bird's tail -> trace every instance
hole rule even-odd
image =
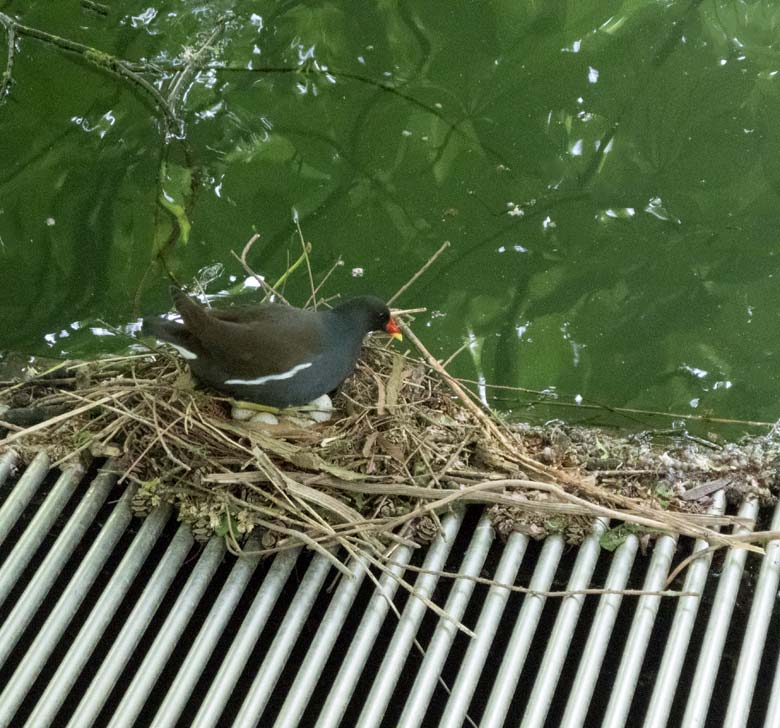
[[[143,319],[141,333],[145,335],[153,336],[159,340],[172,344],[186,360],[196,360],[202,352],[202,348],[194,335],[187,330],[186,326],[178,322],[156,317],[151,317]]]
[[[177,322],[158,317],[148,317],[143,319],[142,323],[141,334],[148,336],[153,336],[159,340],[178,344],[186,330],[182,324]]]
[[[170,291],[175,306],[177,310],[181,315],[185,325],[188,329],[194,332],[199,331],[206,321],[208,314],[204,307],[192,299],[182,290],[172,285]]]

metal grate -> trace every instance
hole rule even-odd
[[[780,540],[769,544],[764,558],[739,550],[695,560],[677,588],[700,595],[672,599],[650,594],[634,597],[617,593],[631,587],[653,592],[663,589],[674,561],[707,544],[677,544],[672,537],[661,538],[647,557],[642,555],[638,538],[632,534],[612,555],[599,547],[599,536],[608,524],[596,521],[592,535],[577,549],[568,548],[560,537],[549,537],[541,546],[516,533],[500,544],[487,520],[474,509],[443,518],[443,534],[426,550],[398,549],[390,573],[368,575],[363,562],[352,562],[352,578],[337,578],[327,557],[290,550],[265,563],[231,557],[217,538],[199,547],[186,527],[176,525],[169,507],[161,506],[141,522],[131,516],[132,488],[117,487],[109,470],[85,473],[79,466],[54,473],[42,453],[12,483],[13,453],[0,459],[0,725],[29,726],[302,726],[539,726],[780,726]],[[524,594],[476,582],[480,575],[542,592],[604,586],[614,593],[560,598]],[[744,501],[738,514],[763,528],[780,531],[780,507],[763,514],[752,501]],[[415,592],[441,604],[450,618],[438,616],[398,585],[397,576],[413,582]],[[458,580],[437,578],[440,570],[458,571]],[[722,513],[725,499],[718,493],[712,510]],[[458,621],[475,632],[471,639],[458,629]]]

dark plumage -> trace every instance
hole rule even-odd
[[[305,404],[338,387],[352,372],[360,352],[365,335],[371,331],[383,330],[400,339],[400,332],[385,303],[376,297],[366,296],[351,299],[330,310],[310,311],[279,304],[264,304],[219,310],[205,308],[178,289],[172,289],[175,306],[182,318],[182,323],[154,317],[144,319],[142,332],[174,345],[188,361],[193,373],[202,383],[240,399],[280,407]]]

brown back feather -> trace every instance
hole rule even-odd
[[[334,343],[326,341],[320,313],[274,304],[218,310],[207,309],[181,293],[175,297],[175,304],[189,332],[213,361],[230,373],[231,378],[254,378],[287,371],[296,365],[306,361],[312,361],[315,355]]]

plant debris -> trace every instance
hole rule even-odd
[[[24,425],[8,424],[0,454],[11,447],[27,461],[42,449],[61,467],[79,458],[110,458],[121,482],[137,488],[132,507],[142,516],[162,502],[171,503],[200,539],[221,534],[236,553],[253,533],[264,555],[302,544],[326,553],[336,544],[378,557],[395,543],[427,543],[437,534],[439,514],[466,502],[484,504],[500,535],[518,530],[537,539],[558,532],[574,544],[590,534],[594,517],[612,520],[611,539],[631,531],[691,535],[717,545],[745,544],[734,536],[720,534],[717,529],[737,519],[706,512],[715,489],[743,496],[750,494],[769,504],[777,493],[780,437],[774,430],[765,437],[722,446],[681,438],[661,450],[648,433],[620,436],[582,427],[510,425],[482,408],[411,335],[422,357],[402,354],[388,346],[369,343],[354,375],[343,385],[335,399],[336,417],[328,423],[300,427],[298,419],[273,426],[230,420],[231,400],[195,388],[181,361],[163,351],[64,365],[54,373],[0,389],[0,425],[15,412],[24,412]],[[30,425],[36,410],[46,419]]]

